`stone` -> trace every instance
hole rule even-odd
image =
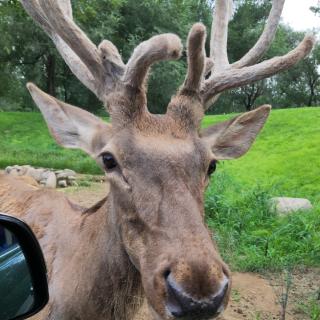
[[[29,182],[35,186],[38,184],[48,188],[55,188],[58,186],[63,188],[69,186],[77,186],[76,179],[76,172],[72,170],[68,169],[60,170],[56,170],[48,168],[36,168],[29,165],[24,165],[22,166],[16,165],[12,166],[8,166],[5,170],[5,173],[15,176],[21,176],[33,178]]]
[[[71,179],[69,180],[74,179],[75,179],[76,173],[72,170],[68,169],[66,169],[62,171],[57,171],[55,172],[58,180]]]
[[[64,169],[63,171],[69,175],[70,176],[76,176],[76,172],[70,169]]]
[[[26,174],[24,173],[28,170],[22,166],[21,166],[16,165],[12,167],[10,171],[10,174],[16,176],[21,176]]]
[[[32,167],[31,167],[27,169],[26,175],[27,175],[33,178],[38,182],[40,182],[42,178],[42,175],[45,171],[45,169],[36,169]]]
[[[57,186],[57,181],[56,176],[54,172],[48,172],[45,185],[46,188],[56,188]]]
[[[58,175],[55,171],[57,179],[58,180],[63,180],[68,178],[68,174],[63,172],[58,173]]]
[[[41,180],[46,179],[53,173],[54,175],[53,171],[52,173],[49,169],[43,169],[43,171],[41,173]]]
[[[275,197],[271,199],[271,207],[275,209],[277,213],[284,215],[290,213],[298,211],[304,211],[312,209],[313,207],[311,203],[308,199],[300,198],[280,197]]]
[[[65,180],[59,180],[58,182],[58,186],[61,188],[65,188],[69,185],[67,185],[67,181]]]
[[[11,170],[12,170],[12,166],[9,166],[5,168],[5,172],[6,174],[10,174]]]

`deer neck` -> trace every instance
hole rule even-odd
[[[112,307],[114,313],[110,314],[112,319],[126,320],[131,319],[141,305],[143,292],[140,274],[131,261],[124,247],[119,228],[121,226],[118,217],[126,215],[125,208],[119,205],[119,200],[115,192],[111,188],[104,207],[101,208],[106,216],[106,227],[107,231],[106,248],[106,265],[108,268],[107,274],[109,279],[110,297],[109,303],[105,304]],[[106,266],[102,266],[103,270]]]
[[[74,255],[71,262],[70,257],[71,252],[69,252],[69,258],[65,254],[65,260],[69,260],[68,263],[70,267],[68,270],[64,270],[64,274],[68,274],[68,278],[69,284],[64,286],[63,290],[69,287],[71,291],[61,293],[65,296],[66,300],[70,299],[70,303],[65,303],[64,306],[69,306],[67,310],[55,310],[52,314],[54,318],[67,319],[82,319],[127,320],[132,319],[142,303],[142,288],[140,274],[131,262],[123,246],[117,221],[117,217],[122,213],[111,190],[107,198],[85,212],[81,217],[80,221],[76,224],[77,232],[74,240],[77,248],[84,248]],[[67,245],[74,250],[75,245]],[[77,303],[72,302],[76,297]],[[61,280],[63,279],[58,279],[57,286]],[[68,265],[65,262],[61,265]],[[70,307],[72,304],[72,311]]]

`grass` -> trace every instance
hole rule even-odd
[[[245,271],[279,270],[300,265],[311,266],[320,266],[320,207],[317,203],[315,208],[310,211],[293,213],[286,216],[280,217],[270,208],[269,200],[276,191],[259,185],[247,186],[239,185],[234,178],[220,170],[215,176],[213,182],[207,190],[206,199],[206,213],[208,226],[215,231],[214,235],[224,259],[236,270]]]

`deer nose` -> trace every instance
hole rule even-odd
[[[168,311],[176,318],[182,318],[186,320],[203,319],[201,320],[210,319],[218,315],[222,312],[224,307],[223,302],[227,292],[229,284],[229,280],[225,275],[221,284],[220,288],[217,293],[207,298],[199,300],[195,299],[186,293],[176,282],[173,277],[171,273],[166,277],[167,296],[167,300],[166,305]]]

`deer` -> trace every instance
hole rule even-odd
[[[124,63],[118,50],[112,42],[104,40],[97,47],[74,22],[70,0],[20,0],[26,11],[48,35],[75,76],[102,101],[110,115],[110,123],[105,122],[91,113],[63,102],[47,94],[30,82],[27,86],[34,101],[42,113],[51,134],[58,144],[67,148],[81,149],[95,159],[104,172],[109,189],[107,196],[92,207],[83,208],[69,200],[64,193],[31,187],[9,176],[0,175],[0,211],[19,217],[30,225],[40,242],[48,269],[50,300],[39,319],[120,320],[134,319],[144,298],[146,299],[151,319],[160,320],[189,319],[213,319],[222,313],[228,305],[232,283],[231,271],[221,257],[213,240],[213,234],[205,224],[204,192],[219,161],[238,158],[247,152],[267,120],[272,106],[267,105],[201,130],[201,122],[206,111],[224,91],[251,83],[272,76],[293,66],[311,52],[315,39],[308,34],[297,47],[285,55],[260,62],[261,58],[273,41],[285,0],[274,0],[264,31],[253,48],[237,62],[230,63],[227,54],[228,23],[231,18],[232,0],[215,0],[209,57],[205,53],[206,27],[200,23],[193,24],[187,39],[187,55],[188,67],[185,81],[172,98],[164,115],[156,115],[149,112],[146,95],[148,73],[153,64],[160,61],[179,59],[183,50],[181,39],[175,34],[156,35],[137,46],[129,60]]]

